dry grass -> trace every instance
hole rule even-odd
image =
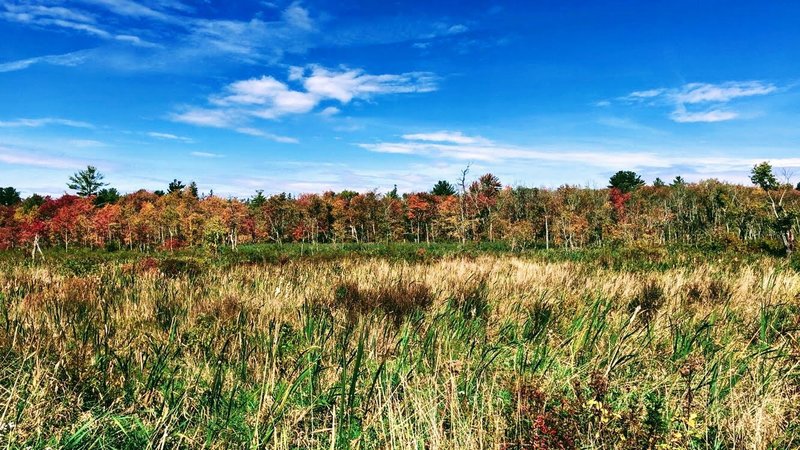
[[[192,267],[189,275],[174,261],[162,272],[153,264],[135,266],[107,265],[84,277],[68,277],[46,267],[5,267],[0,274],[0,443],[9,448],[238,448],[242,447],[309,448],[788,448],[800,446],[800,332],[800,276],[766,264],[725,270],[712,264],[650,273],[619,272],[578,263],[547,263],[509,257],[485,257],[414,263],[381,260],[300,262],[223,269]]]

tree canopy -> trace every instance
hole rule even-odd
[[[619,171],[611,176],[609,182],[609,188],[615,188],[619,190],[623,193],[628,193],[633,191],[646,184],[645,183],[638,174],[632,171]]]
[[[765,191],[770,191],[778,188],[779,184],[773,172],[771,164],[765,161],[754,166],[751,171],[751,176],[750,178],[753,184],[758,186]]]
[[[12,187],[5,187],[0,189],[0,206],[12,206],[17,204],[21,202],[21,197],[19,191]]]
[[[168,193],[174,193],[183,191],[183,190],[186,186],[183,182],[177,179],[173,179],[173,181],[169,183],[168,188]]]
[[[445,180],[440,180],[432,187],[431,194],[438,196],[448,196],[456,194],[456,190],[454,186],[449,182]]]
[[[87,197],[97,194],[100,188],[107,185],[107,183],[103,182],[104,176],[95,167],[90,165],[84,170],[79,171],[69,178],[68,188],[77,192],[78,195],[82,197]]]

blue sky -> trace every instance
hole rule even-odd
[[[689,180],[715,178],[744,183],[755,161],[771,160],[776,167],[800,169],[800,3],[735,1],[540,1],[534,2],[454,1],[417,2],[113,0],[1,1],[0,17],[0,185],[13,185],[25,193],[62,194],[68,175],[90,163],[99,167],[113,186],[127,192],[140,188],[163,189],[171,179],[196,180],[202,191],[246,197],[255,191],[303,193],[345,189],[386,191],[396,184],[401,191],[426,190],[438,179],[454,180],[468,163],[474,176],[491,170],[507,184],[554,187],[566,183],[603,187],[611,173],[624,169],[638,170],[648,181],[680,175]]]

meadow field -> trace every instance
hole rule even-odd
[[[513,253],[497,249],[403,246],[392,250],[366,246],[346,252],[294,248],[287,253],[240,250],[237,254],[118,254],[87,250],[76,257],[52,252],[34,264],[23,254],[9,253],[0,258],[0,447],[43,449],[290,448],[683,449],[717,448],[782,449],[800,447],[800,275],[782,258],[733,254],[544,252]]]

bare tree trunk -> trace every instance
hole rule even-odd
[[[545,222],[546,242],[546,250],[549,250],[550,239],[549,238],[549,227],[548,218],[549,217],[545,216]]]
[[[36,254],[37,250],[43,260],[45,259],[44,255],[41,249],[39,242],[39,236],[40,235],[36,234],[32,245],[32,260],[35,261]]]
[[[459,181],[459,185],[461,189],[460,202],[461,224],[460,222],[461,234],[461,238],[462,244],[466,244],[466,181],[466,177],[469,171],[469,164],[467,167],[461,171],[461,176]]]

